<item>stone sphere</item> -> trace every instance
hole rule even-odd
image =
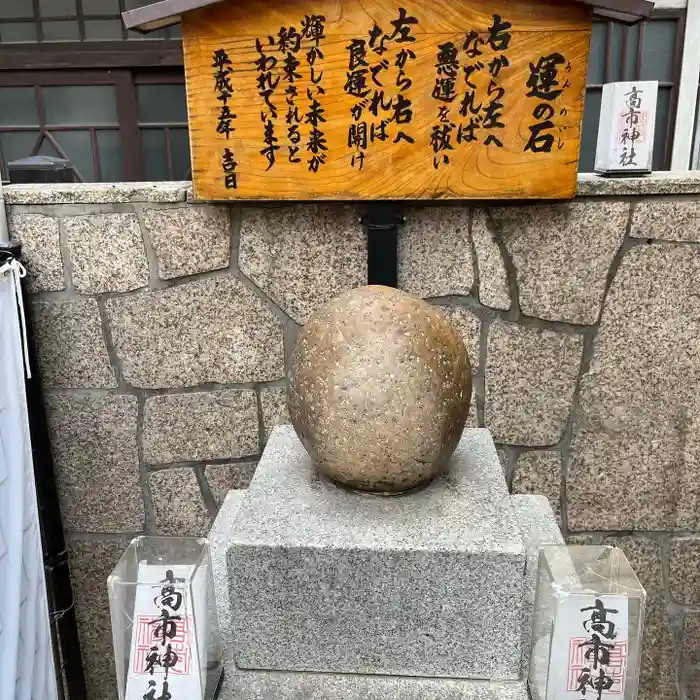
[[[301,331],[290,362],[289,413],[297,434],[320,471],[339,484],[359,490],[389,494],[402,492],[431,481],[444,467],[460,440],[470,407],[472,376],[468,353],[460,336],[439,309],[397,289],[370,285],[343,294],[315,312]]]

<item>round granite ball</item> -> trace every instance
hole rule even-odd
[[[337,483],[359,490],[382,493],[399,493],[427,483],[442,470],[459,442],[469,411],[472,383],[469,355],[459,335],[440,310],[411,295],[392,288],[368,286],[345,293],[315,312],[301,331],[290,362],[289,412],[296,432],[320,471]]]

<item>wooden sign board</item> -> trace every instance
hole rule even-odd
[[[184,15],[183,29],[194,187],[198,200],[295,200],[571,198],[575,191],[587,63],[592,23],[590,8],[577,3],[531,0],[242,0],[226,2]]]

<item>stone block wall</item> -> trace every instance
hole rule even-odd
[[[105,660],[112,664],[105,579],[131,537],[139,533],[205,535],[227,490],[248,485],[271,428],[287,420],[284,395],[286,362],[300,327],[319,304],[366,281],[366,243],[359,205],[225,206],[191,203],[186,182],[154,185],[14,186],[6,189],[11,236],[22,241],[30,277],[32,307],[90,695],[95,700],[115,698]],[[642,700],[700,700],[700,397],[700,177],[665,175],[640,180],[608,181],[582,176],[577,199],[570,203],[514,206],[407,206],[399,250],[399,285],[442,307],[462,333],[474,364],[475,388],[471,424],[491,428],[513,492],[547,494],[570,542],[616,543],[624,549],[649,593],[641,690]]]

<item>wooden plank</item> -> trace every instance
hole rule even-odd
[[[574,196],[591,26],[590,10],[577,3],[514,0],[259,0],[242,3],[226,3],[186,15],[183,28],[195,196],[200,199],[287,200],[565,198]],[[281,28],[301,30],[303,18],[323,15],[323,34],[313,68],[323,94],[314,83],[307,55],[316,42],[305,36],[298,52],[278,49]],[[365,70],[368,93],[364,99],[348,93],[348,73]],[[398,100],[410,101],[411,122],[397,123],[395,116]],[[300,141],[295,147],[286,116],[298,109]],[[326,149],[315,154],[313,102],[323,110],[315,126]],[[366,42],[350,72],[350,46],[353,40]],[[464,68],[475,66],[468,79],[476,88],[463,116],[463,101],[471,90]],[[293,82],[285,79],[284,63],[298,61]],[[236,119],[220,121],[224,102]],[[376,24],[383,32],[371,48],[371,31]],[[391,25],[402,17],[414,17],[418,23]],[[410,50],[402,72],[398,65],[402,50]],[[448,81],[435,93],[438,70]],[[233,89],[227,100],[217,99],[226,85]],[[464,43],[470,32],[478,32],[478,42]],[[217,62],[225,74],[217,90]],[[534,151],[527,147],[533,134],[539,136]],[[229,134],[217,132],[219,125],[236,129]],[[550,121],[552,128],[539,130],[538,123]],[[275,88],[266,100],[260,94],[261,90]],[[503,108],[489,108],[490,102],[500,100]],[[470,131],[471,118],[482,123]],[[322,164],[313,155],[324,155]]]

